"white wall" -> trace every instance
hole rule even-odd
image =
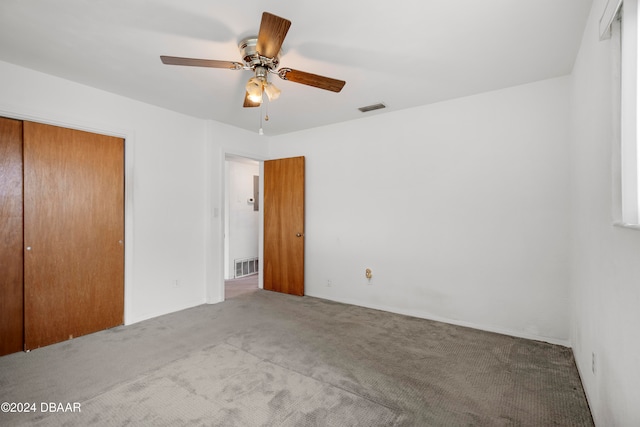
[[[565,77],[431,105],[271,138],[269,155],[273,158],[306,155],[306,294],[325,298],[522,336],[569,344],[568,299],[568,238],[569,212],[568,197],[569,79]],[[365,277],[365,268],[372,268],[373,278],[369,284]]]
[[[572,346],[596,424],[603,426],[640,426],[640,268],[640,231],[611,226],[619,209],[619,177],[616,163],[617,126],[612,114],[614,78],[612,74],[612,40],[598,41],[598,22],[607,0],[595,0],[585,31],[580,52],[573,70],[571,108],[572,112],[571,181],[572,207],[571,273],[572,277]],[[592,371],[592,354],[595,354],[595,372]]]
[[[249,133],[215,123],[193,118],[0,61],[0,115],[124,137],[126,141],[125,298],[125,322],[131,323],[203,303],[219,301],[223,286],[221,270],[222,262],[221,201],[225,144],[249,154],[265,152],[264,141]],[[175,288],[175,280],[179,280],[179,286]]]
[[[259,200],[249,204],[248,200],[254,196],[254,176],[259,176],[259,162],[254,162],[227,160],[226,165],[226,181],[227,197],[225,197],[225,212],[228,216],[225,225],[225,244],[229,246],[226,256],[227,261],[225,275],[225,279],[231,279],[235,277],[234,260],[258,257],[258,244],[260,211],[254,209],[254,205],[258,205]]]

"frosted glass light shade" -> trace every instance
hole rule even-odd
[[[262,103],[262,98],[263,82],[253,76],[248,82],[246,86],[246,90],[248,94],[248,98],[252,101],[258,103]]]
[[[264,86],[264,91],[267,95],[270,101],[272,101],[276,100],[280,96],[281,90],[276,87],[276,86],[269,82],[267,82]]]

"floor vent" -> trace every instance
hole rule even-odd
[[[258,258],[257,257],[253,258],[237,259],[234,261],[235,265],[235,278],[238,278],[258,273]]]

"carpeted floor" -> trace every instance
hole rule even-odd
[[[258,274],[248,276],[236,279],[225,280],[225,299],[233,298],[237,296],[256,291],[259,289],[258,280]]]
[[[219,304],[201,306],[124,327],[115,328],[26,353],[18,353],[0,358],[0,402],[33,403],[34,413],[0,413],[0,425],[172,425],[257,426],[501,426],[589,426],[593,424],[570,349],[558,346],[307,297],[296,297],[259,290],[237,296]],[[71,412],[75,403],[80,411]]]

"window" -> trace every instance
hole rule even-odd
[[[614,62],[619,80],[615,84],[619,102],[619,110],[615,111],[620,127],[618,136],[619,142],[619,171],[620,179],[619,202],[619,212],[616,219],[619,224],[635,228],[640,228],[640,166],[640,153],[638,141],[638,115],[640,111],[638,92],[640,71],[638,49],[640,45],[638,27],[638,0],[609,0],[600,22],[600,33],[601,39],[611,38],[614,45]]]

